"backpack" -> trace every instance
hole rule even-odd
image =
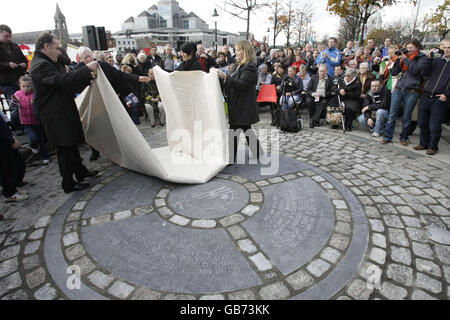
[[[302,128],[302,121],[299,116],[297,110],[294,108],[288,108],[284,111],[283,112],[280,108],[280,128],[282,132],[298,133]]]

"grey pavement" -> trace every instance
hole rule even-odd
[[[280,134],[280,168],[277,174],[265,177],[258,165],[240,165],[228,167],[208,184],[195,187],[171,184],[123,169],[101,157],[97,162],[89,163],[89,148],[80,149],[89,168],[100,170],[102,174],[91,182],[91,190],[66,196],[60,189],[57,162],[54,156],[49,167],[30,166],[27,171],[30,199],[20,204],[0,204],[4,220],[0,221],[0,300],[112,299],[133,300],[255,300],[278,299],[307,300],[313,299],[366,300],[388,299],[445,300],[450,299],[450,246],[433,242],[427,232],[429,227],[439,228],[444,233],[450,229],[450,148],[446,139],[441,142],[441,152],[434,157],[395,144],[383,146],[361,128],[346,134],[323,126],[312,130],[308,128],[297,134]],[[165,128],[153,128],[144,120],[139,129],[154,148],[167,144]],[[270,115],[264,108],[257,129],[269,129]],[[411,139],[413,146],[417,141],[419,128]]]

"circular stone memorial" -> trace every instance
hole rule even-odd
[[[363,208],[351,191],[332,176],[321,170],[303,162],[286,157],[281,157],[277,176],[261,176],[261,167],[254,165],[228,166],[221,174],[207,184],[191,186],[168,184],[160,180],[120,169],[112,170],[88,192],[74,196],[56,213],[46,233],[44,256],[51,278],[67,297],[73,299],[201,299],[206,297],[230,299],[328,299],[333,297],[354,277],[365,256],[369,242],[369,227]],[[72,291],[67,285],[68,269],[81,272],[81,289]]]

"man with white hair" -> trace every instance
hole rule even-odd
[[[215,66],[215,61],[211,56],[207,55],[205,51],[205,47],[201,44],[200,43],[197,47],[197,56],[198,60],[202,67],[202,70],[205,72],[209,73],[210,69]]]
[[[165,71],[169,72],[173,72],[175,69],[175,56],[173,53],[173,48],[169,43],[165,48],[164,55],[163,53],[162,60],[162,67]]]
[[[154,127],[156,126],[156,119],[158,118],[161,126],[165,126],[165,114],[164,107],[162,103],[158,88],[155,79],[153,70],[152,69],[149,71],[149,75],[150,81],[142,86],[142,95],[145,100],[145,106],[149,119],[151,126]]]

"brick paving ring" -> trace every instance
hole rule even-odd
[[[329,174],[306,163],[286,157],[280,157],[280,176],[261,177],[257,166],[234,166],[226,169],[208,184],[196,186],[169,185],[159,180],[123,170],[109,173],[109,177],[81,196],[75,195],[54,216],[46,234],[44,255],[48,270],[57,287],[70,299],[326,299],[334,297],[357,274],[366,254],[369,242],[369,227],[363,208],[351,191]],[[67,266],[80,267],[82,278],[81,289],[70,289],[67,285]]]

